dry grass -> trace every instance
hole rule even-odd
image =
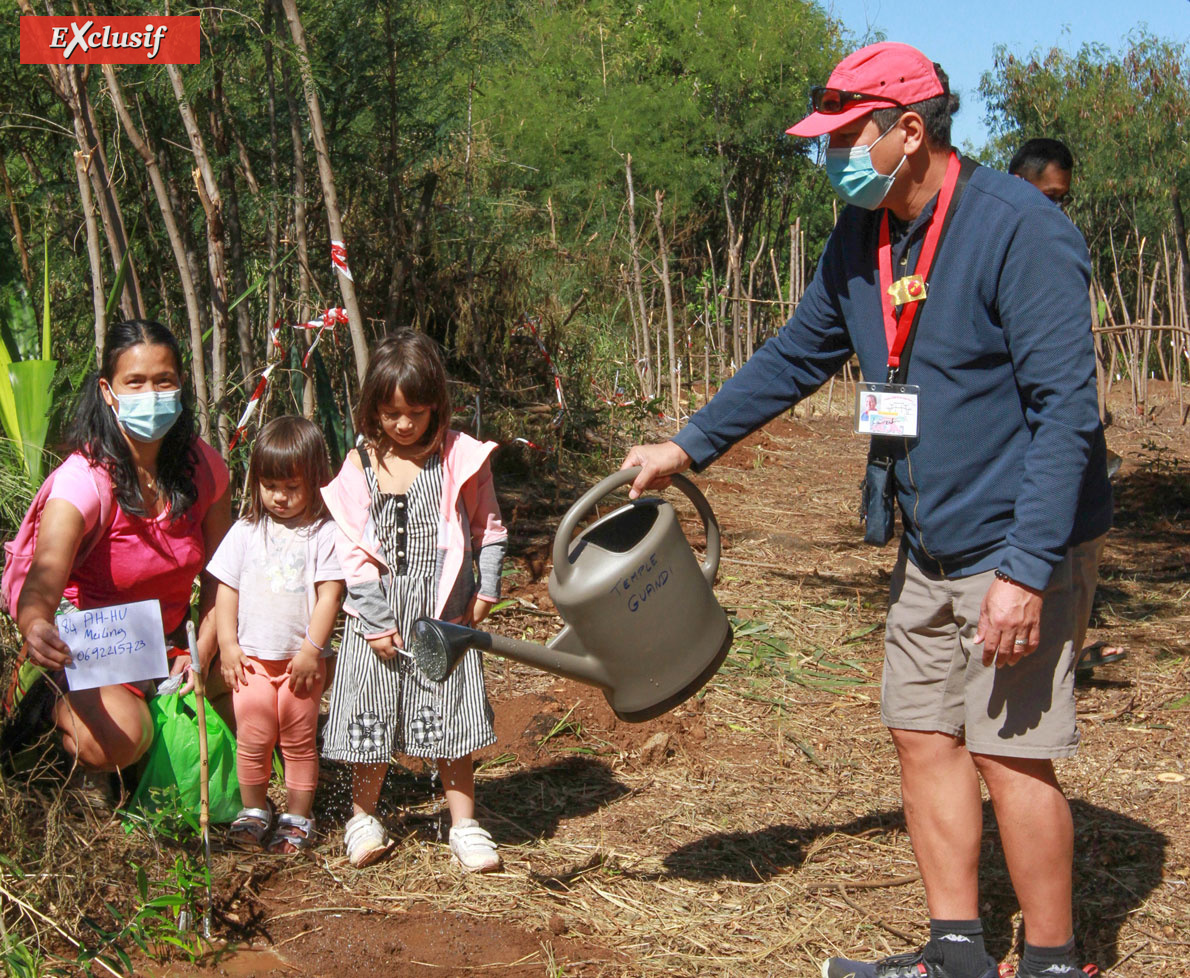
[[[738,448],[701,480],[722,522],[727,547],[717,592],[737,621],[737,646],[703,698],[640,730],[618,725],[583,692],[519,666],[491,668],[490,689],[497,707],[533,695],[558,706],[547,720],[569,719],[551,738],[549,722],[500,745],[480,773],[480,815],[500,841],[507,865],[501,874],[468,878],[451,871],[438,831],[439,809],[425,778],[403,773],[390,783],[387,796],[402,810],[400,846],[389,861],[367,872],[351,869],[333,832],[308,861],[218,852],[215,869],[222,932],[236,939],[275,942],[299,975],[316,947],[365,914],[396,922],[424,915],[474,922],[482,933],[519,933],[528,942],[513,952],[494,942],[485,963],[459,964],[448,947],[422,973],[610,976],[815,974],[825,954],[891,954],[925,940],[924,894],[904,827],[895,757],[878,712],[882,620],[892,550],[860,550],[853,506],[863,455],[841,416],[819,414],[808,420],[786,419]],[[1172,978],[1190,973],[1190,575],[1190,452],[1184,430],[1158,422],[1112,427],[1108,443],[1126,457],[1119,497],[1120,525],[1109,540],[1091,637],[1128,646],[1131,655],[1078,686],[1083,747],[1059,772],[1072,801],[1076,831],[1076,935],[1088,956],[1122,978]],[[24,881],[0,865],[0,882],[76,935],[105,883],[127,888],[129,847],[160,869],[171,856],[104,823],[85,823],[60,813],[1,851],[35,855]],[[990,951],[1012,961],[1021,924],[989,808],[985,806],[981,905]],[[498,627],[512,634],[551,634],[553,620],[522,604],[503,613]],[[0,804],[27,824],[39,803],[9,782]],[[534,606],[544,603],[528,556],[515,593]],[[341,816],[343,799],[328,785],[324,818]],[[8,927],[33,927],[30,916],[8,906]],[[47,947],[63,945],[43,922],[37,932]],[[548,528],[555,516],[533,516],[525,493],[525,518]],[[647,748],[659,729],[662,748]]]

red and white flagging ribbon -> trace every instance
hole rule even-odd
[[[349,281],[353,281],[353,277],[347,262],[347,250],[343,241],[339,240],[331,240],[331,254],[332,264],[334,268],[342,273]]]

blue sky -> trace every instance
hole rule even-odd
[[[986,139],[985,106],[977,91],[981,75],[992,68],[994,47],[1002,44],[1017,56],[1054,47],[1073,52],[1087,42],[1100,43],[1118,52],[1129,32],[1143,24],[1154,35],[1174,41],[1190,41],[1190,0],[1050,0],[984,0],[980,2],[921,0],[912,3],[890,0],[819,0],[820,4],[862,42],[871,31],[882,31],[888,39],[913,44],[945,68],[962,103],[952,125],[955,144],[981,146]]]

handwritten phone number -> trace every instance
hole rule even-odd
[[[103,646],[96,646],[80,650],[75,653],[75,660],[84,662],[93,661],[109,657],[132,654],[142,650],[146,647],[146,641],[138,639],[131,641],[111,644]]]

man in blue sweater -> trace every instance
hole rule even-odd
[[[632,448],[623,465],[643,467],[632,488],[634,496],[689,466],[701,471],[739,440],[820,387],[855,352],[869,388],[890,403],[899,437],[875,434],[871,457],[899,505],[904,535],[891,584],[881,708],[901,763],[904,810],[930,913],[930,940],[921,951],[873,962],[831,958],[822,965],[824,978],[995,978],[996,966],[985,950],[978,910],[978,860],[982,827],[980,777],[991,795],[1009,870],[1025,920],[1025,947],[1018,978],[1079,975],[1072,930],[1072,820],[1052,762],[1077,750],[1072,674],[1090,612],[1094,567],[1112,514],[1098,412],[1088,299],[1089,260],[1084,240],[1068,219],[1024,181],[959,161],[950,144],[950,117],[959,105],[942,70],[909,45],[880,42],[844,58],[823,88],[812,91],[813,112],[789,131],[799,137],[829,136],[825,169],[847,204],[793,318],[742,367],[671,442]]]

